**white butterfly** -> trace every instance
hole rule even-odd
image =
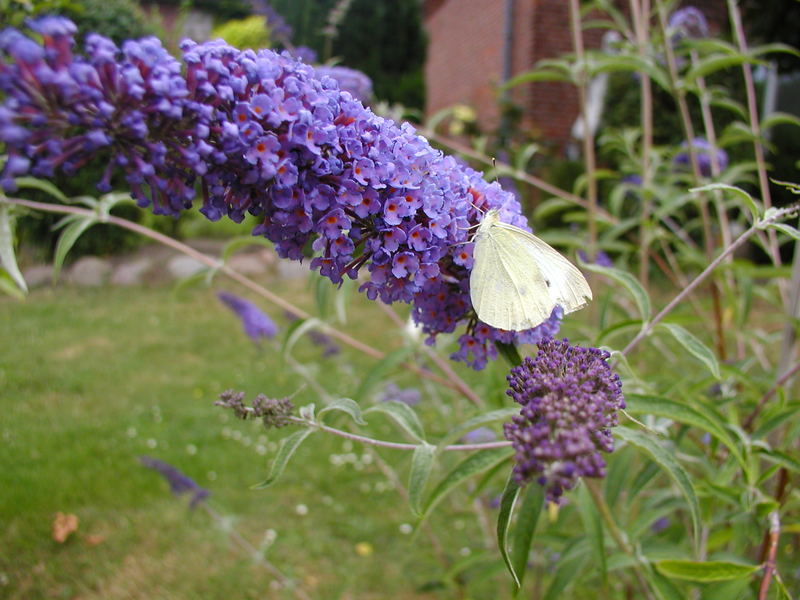
[[[500,221],[498,209],[491,209],[484,217],[474,237],[473,266],[470,278],[470,292],[472,304],[480,321],[500,329],[520,331],[536,327],[547,319],[556,305],[560,305],[566,314],[578,310],[586,305],[593,297],[586,279],[576,267],[550,246],[530,233],[512,225]]]

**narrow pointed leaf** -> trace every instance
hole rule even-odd
[[[676,484],[686,500],[690,513],[695,541],[697,543],[700,530],[700,513],[699,502],[695,490],[687,473],[674,456],[673,452],[665,448],[650,436],[636,430],[623,427],[618,427],[614,429],[614,436],[645,452],[665,471]]]
[[[318,412],[320,419],[323,414],[333,411],[339,411],[347,413],[353,420],[357,424],[362,426],[367,424],[363,419],[360,407],[354,400],[347,398],[338,398],[327,405]]]
[[[68,204],[70,203],[70,199],[57,187],[54,184],[47,180],[30,177],[17,177],[14,181],[19,188],[37,189],[49,194],[63,203]]]
[[[473,476],[489,469],[511,457],[514,450],[509,446],[478,451],[472,454],[461,462],[454,468],[439,482],[425,502],[423,517],[427,515],[444,497],[458,486]]]
[[[428,444],[420,444],[415,450],[413,454],[408,486],[409,500],[410,507],[413,513],[417,516],[421,515],[424,493],[426,485],[433,467],[436,451],[436,447]]]
[[[425,433],[421,422],[415,411],[407,405],[398,401],[391,401],[377,404],[364,411],[364,413],[379,412],[387,415],[393,419],[403,430],[416,440],[421,442],[425,442]]]
[[[530,484],[525,491],[523,499],[518,511],[514,529],[511,562],[519,580],[519,586],[522,586],[527,568],[530,549],[538,521],[544,505],[544,488],[537,484]]]
[[[313,429],[307,428],[289,435],[281,440],[277,453],[271,467],[269,474],[266,479],[262,482],[253,486],[253,489],[263,489],[274,483],[281,475],[284,471],[290,459],[305,439],[315,431]]]
[[[0,263],[10,278],[23,293],[27,293],[28,290],[27,285],[18,267],[14,247],[14,234],[9,207],[7,204],[0,204]]]
[[[95,217],[87,217],[71,223],[65,227],[58,240],[54,255],[53,264],[53,280],[57,279],[59,275],[65,259],[69,251],[81,235],[90,227],[98,222]]]
[[[728,430],[707,415],[688,404],[672,400],[668,398],[655,396],[648,396],[637,394],[626,394],[625,399],[627,411],[632,414],[646,414],[663,417],[691,426],[699,428],[715,437],[725,445],[737,459],[743,468],[747,467],[745,459],[741,452],[737,443],[731,435]]]
[[[595,504],[585,485],[581,485],[577,495],[577,506],[586,536],[594,553],[595,562],[604,586],[607,585],[607,567],[603,528],[599,513]]]
[[[665,329],[688,351],[695,357],[701,361],[711,372],[715,378],[719,380],[721,376],[719,364],[716,357],[712,351],[696,337],[684,328],[678,325],[670,323],[660,323],[659,327]]]
[[[514,480],[513,475],[509,475],[508,479],[501,498],[500,502],[496,533],[497,542],[503,559],[513,579],[517,589],[521,588],[521,582],[514,565],[510,557],[508,545],[508,531],[514,508],[521,488],[518,485]]]
[[[762,209],[753,197],[743,189],[735,186],[722,183],[712,183],[710,184],[690,189],[689,191],[694,194],[711,191],[722,191],[734,196],[739,199],[750,212],[753,222],[757,222],[761,217]]]
[[[663,560],[654,562],[657,570],[664,575],[672,578],[704,583],[746,578],[758,571],[761,567],[757,565],[749,565],[724,561],[708,561],[704,562],[683,560]]]
[[[649,297],[647,293],[633,276],[626,272],[612,267],[605,267],[594,264],[581,262],[581,267],[587,270],[607,276],[621,284],[629,291],[637,305],[641,318],[643,322],[649,322],[651,315],[651,305]]]

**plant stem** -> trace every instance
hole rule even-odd
[[[598,483],[588,478],[583,478],[582,482],[587,488],[609,532],[621,551],[634,559],[633,570],[646,598],[650,600],[654,600],[654,598],[642,570],[642,562],[635,549],[628,540],[626,535],[618,526],[606,502]]]
[[[225,528],[225,530],[234,542],[252,558],[261,564],[286,588],[292,591],[296,596],[302,600],[310,600],[310,596],[291,579],[286,576],[276,567],[269,561],[245,538],[236,530],[232,528]],[[225,521],[221,514],[205,502],[200,502],[200,506],[220,525]]]
[[[780,536],[780,516],[778,511],[772,511],[769,515],[769,528],[768,533],[769,537],[768,552],[766,559],[763,565],[764,573],[759,589],[758,600],[767,600],[770,585],[772,577],[776,569],[776,561],[777,549]]]
[[[798,210],[797,205],[782,209],[779,209],[768,218],[754,224],[737,238],[690,283],[651,320],[642,329],[621,352],[624,356],[653,330],[654,326],[658,323],[679,304],[722,263],[730,255],[756,233],[770,224],[776,222]]]
[[[110,215],[103,218],[102,222],[113,224],[136,233],[172,248],[214,269],[218,270],[263,298],[301,319],[309,319],[311,315],[247,277],[230,268],[222,262],[194,249],[189,246],[170,237],[123,218]],[[46,212],[65,214],[73,214],[97,218],[97,213],[93,210],[70,206],[38,202],[16,198],[4,197],[0,201]],[[326,323],[320,323],[323,331],[343,343],[379,361],[385,357],[384,353],[358,340]],[[405,367],[417,374],[460,392],[457,385],[449,379],[437,375],[410,363],[403,363]]]
[[[572,42],[576,61],[580,68],[578,72],[576,85],[578,93],[580,113],[583,121],[583,150],[587,187],[588,235],[589,233],[588,253],[593,261],[596,255],[597,235],[597,224],[596,220],[597,204],[597,191],[596,164],[593,133],[588,122],[587,97],[588,72],[583,42],[580,9],[580,0],[569,0],[570,26],[572,37]]]
[[[482,407],[483,401],[469,386],[450,366],[444,358],[443,358],[430,347],[426,345],[421,347],[423,351],[429,357],[462,394],[466,398],[472,402],[475,406]],[[391,307],[382,303],[378,304],[383,311],[395,324],[399,328],[404,328],[405,324]]]
[[[315,429],[363,444],[397,450],[413,451],[420,445],[418,444],[384,441],[352,433],[331,427],[318,422],[311,423],[299,417],[289,417],[287,420],[297,424],[312,427]],[[471,451],[502,448],[511,446],[511,442],[507,441],[492,442],[473,444],[458,444],[445,446],[442,450],[449,451]]]
[[[649,252],[650,236],[648,223],[652,209],[650,186],[652,182],[652,176],[650,158],[653,141],[653,113],[652,82],[646,72],[639,70],[641,101],[642,144],[641,166],[642,176],[643,203],[640,230],[640,265],[639,280],[646,292],[649,288]],[[647,57],[647,49],[649,34],[649,26],[650,4],[649,0],[630,0],[630,8],[633,21],[639,55],[644,61]]]

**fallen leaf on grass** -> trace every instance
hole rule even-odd
[[[78,529],[79,520],[77,516],[73,514],[66,514],[59,512],[57,512],[52,525],[52,536],[53,540],[59,543],[64,543],[72,533],[73,533]]]

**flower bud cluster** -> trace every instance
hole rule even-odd
[[[614,444],[610,428],[617,425],[617,411],[625,407],[619,375],[614,374],[607,362],[610,354],[600,349],[571,346],[567,341],[549,340],[539,344],[539,352],[535,358],[526,357],[521,365],[512,369],[508,377],[509,387],[507,394],[522,406],[520,414],[504,425],[504,435],[512,444],[515,451],[514,478],[520,486],[534,480],[546,488],[547,499],[556,503],[565,490],[573,489],[580,477],[604,477],[606,464],[600,452],[612,453]]]
[[[228,390],[220,394],[219,399],[213,404],[231,409],[236,417],[245,420],[253,418],[261,418],[266,428],[278,428],[291,424],[290,418],[294,410],[294,405],[288,398],[274,399],[261,394],[257,395],[253,401],[252,406],[248,406],[244,403],[245,393]]]

